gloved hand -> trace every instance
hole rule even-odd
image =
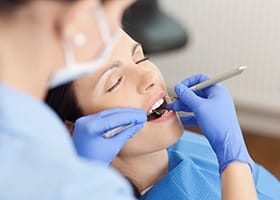
[[[104,162],[109,165],[110,163],[119,152],[125,143],[137,132],[142,128],[144,124],[147,120],[147,115],[145,111],[140,109],[132,108],[117,108],[103,111],[99,113],[79,118],[75,123],[74,128],[73,134],[73,138],[74,144],[79,155],[85,158],[92,160],[96,160]],[[135,125],[110,138],[104,138],[103,134],[109,130],[116,127],[132,123],[132,121]]]
[[[173,103],[167,106],[169,109],[173,109],[179,111],[193,112],[195,116],[182,117],[181,120],[184,125],[199,126],[205,135],[216,154],[219,164],[219,170],[221,174],[227,165],[234,161],[238,161],[248,163],[253,170],[253,162],[248,153],[237,118],[235,108],[230,94],[227,89],[217,84],[197,92],[193,92],[189,87],[209,79],[206,75],[199,74],[186,79],[175,87],[175,91],[179,98]]]

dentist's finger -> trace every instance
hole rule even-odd
[[[191,76],[182,81],[181,84],[186,85],[184,86],[190,87],[202,82],[206,81],[207,80],[211,78],[208,75],[204,74],[197,74],[192,76]]]
[[[177,95],[182,102],[183,103],[192,111],[200,105],[203,100],[201,97],[196,94],[196,93],[186,86],[182,84],[177,84],[175,87],[175,91]]]
[[[120,141],[120,140],[124,141],[124,143],[131,138],[144,127],[144,123],[140,123],[142,124],[138,124],[126,129],[127,130],[125,130],[110,138],[108,138],[108,139]]]
[[[166,109],[169,110],[181,111],[188,112],[193,112],[186,106],[188,105],[186,105],[179,99],[175,100],[173,103],[167,104]]]

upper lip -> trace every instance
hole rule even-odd
[[[164,97],[165,99],[166,93],[164,92],[160,92],[160,93],[153,97],[148,105],[147,114],[149,114],[149,112],[152,108],[155,103],[159,100],[163,98],[165,101]]]

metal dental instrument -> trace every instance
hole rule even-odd
[[[214,77],[210,79],[200,83],[189,88],[192,89],[194,91],[196,91],[204,89],[210,86],[223,81],[231,78],[242,73],[247,67],[245,66],[241,66],[220,75]],[[117,134],[135,125],[134,123],[130,123],[130,124],[123,126],[118,127],[106,132],[103,136],[104,138],[108,138],[112,137]],[[172,101],[173,101],[177,99],[177,97],[167,97]],[[155,113],[159,115],[162,114],[160,111],[154,111]],[[181,116],[186,114],[181,112],[177,113]],[[193,115],[192,113],[187,113],[186,116]]]
[[[192,89],[194,91],[196,91],[204,89],[210,86],[223,81],[233,77],[242,73],[247,67],[248,66],[241,66],[222,74],[205,81],[191,87],[189,88]]]
[[[194,91],[196,91],[204,89],[211,86],[215,84],[231,78],[242,73],[247,67],[245,66],[241,66],[220,75],[214,77],[208,80],[202,82],[191,87],[189,88],[192,89]],[[167,97],[169,98],[171,102],[175,101],[178,97]]]
[[[103,134],[104,139],[105,138],[109,138],[112,137],[121,132],[135,125],[135,123],[130,123],[130,124],[118,127],[110,130]]]
[[[202,82],[191,87],[189,88],[192,89],[194,91],[196,91],[204,89],[211,86],[215,84],[231,78],[242,73],[247,67],[248,66],[241,66],[234,69],[217,76],[214,77],[208,80]],[[191,112],[177,111],[179,112],[176,112],[180,117],[193,116],[195,115]],[[171,102],[175,101],[178,97],[167,97],[169,98]]]

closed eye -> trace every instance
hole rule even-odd
[[[119,78],[118,79],[107,91],[108,92],[110,92],[114,90],[121,82],[123,78],[123,76],[122,76]]]
[[[144,58],[135,62],[135,64],[138,64],[147,60],[149,60],[149,57],[144,57]]]

